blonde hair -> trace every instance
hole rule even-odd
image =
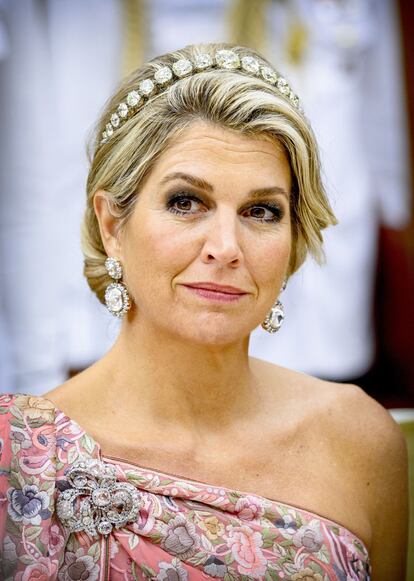
[[[184,49],[155,58],[142,66],[127,78],[109,101],[97,126],[94,140],[91,145],[90,156],[91,163],[87,183],[87,204],[82,227],[82,247],[84,255],[84,273],[91,289],[103,303],[104,291],[111,280],[104,266],[106,255],[93,205],[95,192],[101,189],[107,191],[109,201],[119,217],[121,228],[132,213],[141,186],[156,162],[177,137],[196,120],[203,120],[248,136],[263,137],[281,143],[289,160],[292,176],[291,209],[292,231],[292,249],[288,275],[292,274],[300,267],[309,251],[319,263],[323,260],[321,230],[336,221],[324,191],[320,174],[320,165],[317,144],[309,124],[303,114],[273,86],[264,80],[238,70],[211,69],[179,79],[165,90],[148,100],[146,104],[117,129],[106,143],[100,144],[101,136],[112,114],[131,90],[135,89],[140,81],[152,76],[156,70],[181,58],[193,61],[197,54],[204,53],[214,54],[217,50],[229,48],[241,56],[248,54],[268,62],[254,50],[222,43],[188,46]]]

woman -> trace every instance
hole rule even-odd
[[[288,83],[258,54],[241,46],[193,46],[155,59],[131,75],[110,100],[99,124],[89,172],[87,207],[83,227],[85,273],[90,287],[114,315],[123,319],[120,334],[112,349],[100,361],[42,398],[4,395],[1,400],[2,473],[0,480],[2,494],[3,578],[8,579],[206,579],[289,579],[296,580],[370,579],[386,581],[404,578],[407,501],[406,451],[400,431],[387,412],[355,386],[336,385],[247,357],[249,334],[260,322],[271,333],[278,329],[284,314],[278,296],[287,278],[299,268],[308,252],[320,258],[321,230],[336,221],[321,186],[317,149],[312,132]]]

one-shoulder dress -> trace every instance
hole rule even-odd
[[[360,539],[338,523],[306,510],[254,494],[165,473],[125,461],[103,456],[99,445],[75,422],[42,397],[8,394],[0,397],[0,579],[22,581],[97,581],[158,580],[173,581],[219,579],[230,581],[253,579],[295,581],[328,581],[369,580],[371,573],[368,551]]]

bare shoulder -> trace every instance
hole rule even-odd
[[[312,434],[316,434],[324,445],[320,448],[325,462],[330,459],[340,472],[342,483],[345,479],[351,491],[351,496],[367,517],[370,530],[370,555],[375,581],[404,580],[408,523],[408,464],[406,442],[401,430],[388,411],[356,385],[332,383],[289,370],[261,363],[253,365],[263,377],[285,391],[286,397],[295,402]]]
[[[369,485],[366,490],[366,503],[369,513],[372,532],[372,538],[370,555],[373,569],[373,578],[379,581],[391,579],[405,580],[405,570],[408,530],[408,458],[406,442],[400,428],[387,410],[356,386],[347,384],[343,397],[342,403],[345,414],[353,417],[351,425],[358,437],[354,442],[355,448],[355,455],[361,466],[359,472]]]
[[[393,579],[402,581],[405,577],[405,570],[408,530],[408,458],[406,442],[400,428],[388,411],[356,385],[328,384],[326,388],[333,394],[335,398],[327,397],[332,403],[328,409],[333,410],[330,419],[331,433],[335,435],[337,455],[349,469],[354,481],[363,492],[359,498],[369,520],[371,531],[370,555],[374,580],[381,581]]]
[[[68,406],[70,407],[76,402],[78,398],[76,397],[78,390],[78,380],[76,377],[66,381],[62,384],[45,393],[42,397],[52,402],[57,408],[61,409],[66,412]]]
[[[375,457],[379,455],[381,456],[388,451],[404,450],[405,442],[401,431],[398,425],[387,410],[373,398],[365,393],[359,386],[351,384],[341,384],[317,380],[319,384],[317,389],[323,386],[324,393],[331,404],[329,408],[338,427],[346,430],[348,437],[351,437],[351,431],[355,435],[360,446],[366,446],[368,452]]]
[[[365,449],[370,458],[383,458],[387,451],[392,456],[397,452],[404,455],[405,451],[405,440],[398,425],[386,409],[356,385],[331,382],[252,358],[252,367],[262,379],[270,384],[271,391],[283,393],[285,397],[296,402],[298,409],[305,410],[310,416],[318,419],[321,428],[328,431],[332,437],[336,437],[340,440],[344,437],[349,447],[354,441],[362,455]]]
[[[378,474],[379,478],[378,485],[388,486],[393,474],[397,479],[402,477],[406,468],[407,452],[405,439],[399,426],[393,418],[388,410],[367,394],[358,386],[350,384],[340,384],[323,382],[328,393],[327,398],[330,403],[328,408],[331,419],[337,427],[335,433],[340,438],[345,437],[348,446],[353,446],[359,462],[363,462],[372,476]],[[387,465],[387,476],[383,470]]]
[[[335,443],[338,449],[345,447],[350,461],[383,472],[385,463],[399,467],[402,475],[407,457],[406,443],[400,428],[389,412],[380,404],[356,385],[331,382],[310,376],[306,374],[270,365],[267,372],[274,377],[279,386],[284,385],[288,396],[300,402],[310,418],[317,419],[319,428]]]
[[[80,422],[88,418],[89,410],[91,409],[92,403],[96,398],[94,389],[96,384],[94,366],[91,366],[75,376],[43,395],[44,398],[50,401],[59,409],[70,417],[75,419]]]

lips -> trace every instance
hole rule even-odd
[[[206,282],[198,282],[196,283],[185,283],[184,286],[196,289],[208,290],[214,292],[232,295],[236,295],[247,294],[247,292],[239,288],[227,285],[220,285],[216,283]]]

